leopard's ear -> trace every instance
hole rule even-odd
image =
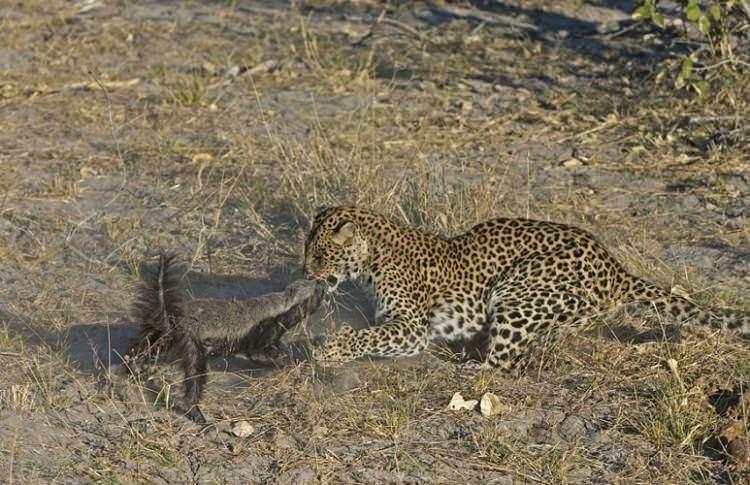
[[[315,208],[313,220],[316,221],[320,221],[325,218],[331,213],[335,206],[325,205],[319,205]]]
[[[329,210],[333,207],[322,205],[315,207],[313,218],[312,216],[311,222],[312,228],[317,226],[327,217]]]
[[[356,227],[354,223],[348,221],[343,223],[334,230],[331,235],[333,242],[340,246],[345,246],[351,244],[356,234]]]

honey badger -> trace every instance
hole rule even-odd
[[[324,291],[324,285],[306,280],[298,280],[282,291],[244,300],[188,299],[184,285],[185,265],[178,262],[176,255],[162,253],[159,258],[158,271],[145,277],[139,287],[133,309],[133,317],[143,325],[139,333],[130,344],[126,359],[131,372],[141,363],[158,353],[167,353],[179,359],[181,369],[184,373],[184,400],[186,415],[196,423],[205,424],[206,420],[198,405],[206,381],[207,359],[210,355],[250,354],[279,341],[281,335],[319,307]]]

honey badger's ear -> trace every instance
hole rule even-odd
[[[356,228],[354,223],[347,221],[340,225],[332,232],[331,237],[333,242],[341,246],[349,245],[353,240],[356,234]]]

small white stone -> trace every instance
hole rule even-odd
[[[227,78],[232,78],[237,76],[240,74],[241,70],[240,66],[236,65],[234,65],[230,67],[224,72],[224,76]]]
[[[471,400],[465,401],[460,392],[456,392],[453,396],[448,406],[449,409],[454,411],[465,410],[473,410],[476,406],[478,404],[478,400]]]
[[[571,168],[572,167],[578,167],[583,165],[582,161],[577,158],[571,158],[565,161],[561,164],[565,167]]]
[[[231,430],[232,434],[238,437],[242,438],[247,437],[251,435],[255,432],[255,428],[248,422],[243,420],[242,421],[238,421],[234,423]]]
[[[494,394],[490,392],[486,392],[481,398],[480,403],[480,412],[486,417],[488,417],[500,414],[504,411],[506,407],[502,404],[499,398]]]

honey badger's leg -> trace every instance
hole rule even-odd
[[[198,406],[206,380],[207,362],[207,353],[201,341],[197,338],[191,335],[185,333],[177,337],[174,350],[180,357],[181,367],[184,373],[184,399],[186,408],[186,414],[190,419],[199,424],[205,424],[206,420]]]
[[[125,355],[125,367],[128,373],[133,374],[141,371],[145,363],[152,359],[154,355],[158,353],[161,347],[165,347],[164,339],[160,339],[162,333],[157,330],[148,326],[144,326],[139,332],[137,336],[131,340],[127,351]]]

